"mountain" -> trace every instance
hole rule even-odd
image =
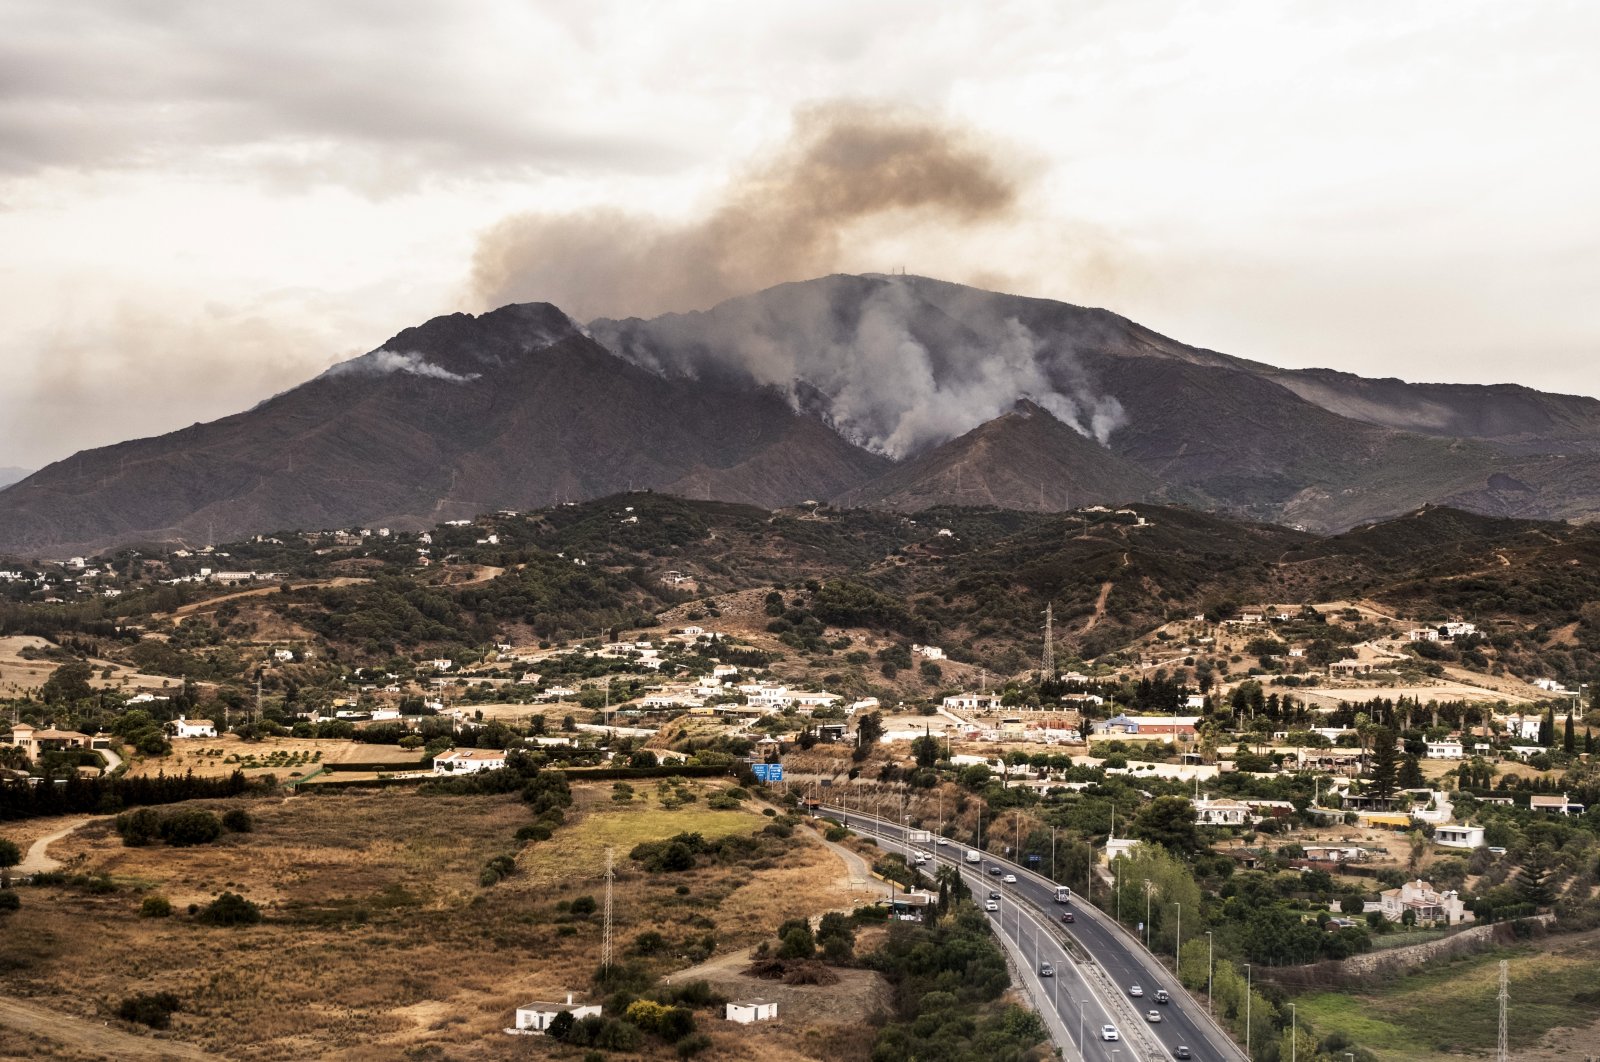
[[[1166,496],[1170,492],[1159,479],[1075,431],[1026,398],[1012,410],[952,440],[894,466],[879,477],[843,493],[834,501],[845,506],[913,511],[944,504],[978,505],[1017,510],[1053,511],[1091,505],[1114,505]]]
[[[1055,510],[1091,502],[1168,501],[1332,532],[1440,502],[1501,517],[1582,520],[1600,517],[1600,401],[1509,386],[1485,387],[1372,380],[1325,370],[1288,370],[1181,343],[1110,312],[907,276],[833,276],[777,286],[695,313],[576,324],[556,307],[537,303],[435,318],[248,411],[166,435],[78,453],[0,491],[0,551],[29,555],[137,541],[215,539],[274,529],[354,525],[412,527],[500,508],[527,508],[642,488],[769,508],[809,500],[904,509],[977,503]]]

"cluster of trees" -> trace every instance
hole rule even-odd
[[[253,823],[246,809],[235,807],[220,816],[210,811],[196,808],[186,808],[163,813],[150,808],[141,808],[116,816],[115,827],[125,846],[139,847],[161,842],[173,847],[185,847],[209,844],[220,838],[225,830],[238,833],[251,832]]]
[[[239,770],[224,778],[202,778],[189,773],[182,776],[160,774],[153,777],[107,777],[93,778],[69,777],[62,784],[32,785],[25,782],[0,782],[0,821],[63,814],[107,814],[131,807],[154,806],[195,799],[236,797],[249,791],[252,785]]]

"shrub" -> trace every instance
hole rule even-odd
[[[117,1015],[123,1020],[143,1024],[154,1029],[164,1029],[170,1027],[170,1015],[181,1007],[176,996],[168,992],[138,994],[124,999],[118,1005]]]
[[[223,830],[222,822],[215,814],[208,811],[194,809],[174,812],[162,819],[160,832],[167,844],[174,847],[183,847],[208,844],[220,837]]]
[[[144,918],[162,918],[169,917],[172,912],[172,906],[169,900],[162,896],[156,895],[145,896],[141,904],[139,915]]]
[[[21,905],[20,898],[16,890],[9,889],[0,889],[0,912],[7,912],[19,910]]]
[[[142,808],[116,816],[115,827],[127,847],[137,847],[152,844],[160,837],[161,818],[157,812],[148,808]]]
[[[548,840],[552,835],[552,831],[548,826],[538,823],[521,826],[517,831],[515,837],[518,842],[534,842]]]
[[[258,923],[263,919],[259,906],[234,892],[225,892],[198,913],[197,920],[204,924],[222,926],[248,925]]]
[[[230,832],[241,833],[253,832],[253,820],[247,811],[242,808],[232,808],[224,813],[221,820],[222,827]]]
[[[585,895],[577,898],[572,901],[569,909],[573,915],[584,917],[594,914],[597,909],[597,903],[592,896]]]

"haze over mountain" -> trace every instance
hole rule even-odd
[[[31,474],[31,470],[17,467],[0,467],[0,488],[17,482]]]
[[[1330,531],[1442,501],[1492,515],[1588,519],[1600,513],[1600,402],[1515,387],[1412,384],[1317,370],[1291,371],[1182,344],[1109,312],[906,276],[836,275],[733,298],[705,312],[577,325],[557,307],[535,303],[436,318],[243,413],[167,435],[78,453],[0,492],[0,550],[23,554],[141,540],[199,540],[288,528],[359,524],[416,527],[492,509],[532,507],[644,488],[771,507],[808,500],[909,509],[938,504],[983,504],[1033,509],[1146,500],[1174,501]]]

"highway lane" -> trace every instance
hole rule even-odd
[[[1151,955],[1104,914],[1086,903],[1073,903],[1076,923],[1056,926],[1072,936],[1112,981],[1106,992],[1119,992],[1122,999],[1101,1009],[1122,1034],[1125,1046],[1134,1046],[1144,1037],[1161,1048],[1152,1058],[1174,1058],[1177,1045],[1187,1046],[1195,1059],[1239,1061],[1245,1057],[1239,1047],[1207,1021],[1201,1007]],[[979,867],[997,866],[1017,876],[1017,884],[1003,885],[997,877],[982,875],[991,885],[973,889],[980,902],[991,889],[1020,898],[1049,918],[1062,908],[1055,903],[1055,884],[1025,868],[988,852]],[[829,812],[854,826],[904,843],[905,829],[895,823],[831,807]],[[967,849],[952,842],[944,847],[930,843],[908,846],[950,861],[960,861]],[[1165,1006],[1153,1003],[1155,989],[1166,988],[1173,1002]],[[1137,983],[1146,993],[1140,1000],[1127,997],[1127,989]],[[1153,1024],[1143,1021],[1148,1010],[1160,1011],[1163,1021]],[[964,872],[972,867],[962,861]]]

